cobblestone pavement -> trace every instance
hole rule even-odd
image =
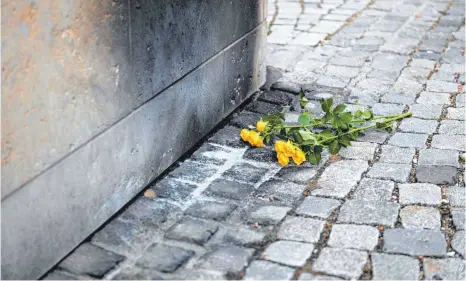
[[[465,0],[346,1],[342,0],[286,1],[279,0],[269,4],[270,33],[268,50],[269,80],[262,90],[183,162],[150,186],[157,197],[140,195],[125,209],[54,268],[45,279],[99,278],[114,279],[279,279],[319,280],[360,279],[410,280],[421,279],[465,279],[465,194],[463,165],[465,148],[465,96],[461,86],[464,81]],[[351,147],[341,152],[340,158],[326,156],[319,166],[306,165],[280,168],[270,148],[250,149],[238,139],[240,129],[257,121],[261,115],[288,106],[287,121],[297,120],[296,94],[302,86],[311,102],[307,105],[315,114],[319,114],[318,99],[330,97],[352,110],[367,106],[377,114],[412,112],[414,117],[400,121],[398,129],[392,134],[370,131]]]

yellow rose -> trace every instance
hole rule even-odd
[[[249,140],[250,135],[250,131],[246,129],[242,129],[240,133],[240,135],[243,141],[248,142]]]
[[[286,156],[291,157],[295,154],[295,151],[296,147],[291,143],[292,142],[288,140],[288,142],[286,143],[284,152]]]
[[[254,131],[250,131],[249,134],[249,142],[252,146],[259,147],[264,147],[264,144],[262,139],[258,133]]]
[[[292,157],[293,161],[297,164],[295,165],[300,165],[304,162],[306,161],[306,157],[304,152],[299,148],[296,148],[295,154]]]
[[[261,120],[259,120],[256,125],[256,129],[260,132],[261,132],[265,131],[267,124],[267,123]]]
[[[282,153],[277,153],[277,157],[279,164],[285,167],[288,166],[289,162],[289,157]]]
[[[275,149],[277,152],[278,153],[285,153],[286,149],[286,142],[285,142],[281,140],[277,140],[275,143]]]

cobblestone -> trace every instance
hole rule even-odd
[[[399,229],[387,229],[384,233],[384,243],[383,250],[388,253],[394,253],[405,254],[413,256],[442,256],[446,255],[446,247],[447,247],[444,234],[438,230],[421,230]]]
[[[425,148],[428,135],[424,134],[402,133],[395,133],[390,139],[387,143],[395,146],[406,147],[421,148]]]
[[[438,125],[438,122],[433,120],[426,120],[413,118],[409,118],[402,121],[399,127],[399,131],[405,132],[418,133],[431,134],[435,132]]]
[[[410,105],[409,112],[411,112],[413,117],[427,119],[439,119],[441,115],[443,107],[443,105],[431,104],[412,104],[414,105]]]
[[[425,92],[421,92],[421,93],[417,100],[417,103],[422,104],[431,104],[448,105],[451,103],[450,100],[450,94],[446,93],[439,93]]]
[[[202,256],[200,260],[196,263],[195,267],[208,270],[224,272],[225,273],[238,273],[244,269],[247,265],[253,254],[254,250],[235,246],[224,246],[217,249]]]
[[[455,108],[449,107],[447,110],[447,118],[449,119],[460,120],[464,121],[465,119],[466,111],[464,107],[459,108]]]
[[[196,244],[201,245],[205,244],[218,230],[218,225],[212,222],[195,219],[185,218],[184,220],[177,224],[166,233],[165,236],[166,238],[178,240]]]
[[[441,224],[440,221],[440,214],[438,210],[434,208],[430,207],[412,206],[407,206],[400,210],[400,216],[403,227],[407,229],[440,229]]]
[[[217,179],[210,184],[204,193],[204,194],[208,195],[212,195],[231,199],[235,199],[240,200],[245,198],[254,191],[254,187],[249,184],[245,184],[227,180],[221,179]]]
[[[364,142],[352,142],[352,145],[346,148],[342,148],[339,153],[343,158],[350,159],[369,160],[367,161],[373,160],[376,148],[377,148],[377,144]]]
[[[451,206],[458,207],[464,207],[466,204],[465,195],[466,191],[464,188],[458,187],[449,187],[446,192],[446,195],[449,202]]]
[[[355,249],[371,251],[375,248],[378,242],[379,231],[375,227],[369,226],[358,225],[334,224],[332,229],[328,243],[329,247],[338,248]]]
[[[248,217],[248,221],[251,223],[257,223],[266,225],[271,224],[275,225],[276,224],[277,224],[285,217],[287,213],[291,208],[286,207],[270,206],[263,206],[252,212],[250,214]]]
[[[462,208],[452,208],[451,211],[453,222],[453,223],[457,230],[464,230],[465,228],[465,211],[464,207]]]
[[[343,205],[340,210],[340,214],[338,217],[338,221],[344,223],[366,224],[371,225],[385,225],[391,227],[393,227],[396,221],[398,214],[399,204],[391,202],[370,201],[354,200],[347,200]]]
[[[310,218],[296,217],[287,217],[280,227],[278,234],[278,238],[286,240],[290,240],[302,242],[316,243],[319,240],[320,234],[324,227],[324,221],[314,219]]]
[[[158,271],[163,272],[172,272],[174,271],[184,264],[194,255],[193,251],[183,249],[178,247],[165,245],[157,243],[150,246],[141,257],[137,260],[136,265],[140,267],[158,270]]]
[[[451,242],[451,245],[453,249],[463,257],[465,257],[466,246],[465,243],[465,234],[466,234],[464,230],[460,231],[457,231],[454,236]]]
[[[411,169],[411,165],[407,164],[402,164],[380,163],[375,163],[372,167],[367,174],[368,177],[381,179],[385,179],[392,180],[396,182],[407,182],[409,178]]]
[[[458,167],[459,163],[458,162],[459,152],[451,150],[431,149],[424,149],[420,151],[418,164],[421,165],[447,166]]]
[[[338,276],[346,278],[359,278],[363,271],[363,268],[367,260],[368,256],[366,252],[356,250],[348,249],[328,248],[324,248],[311,269],[316,272],[320,272],[326,274]]]
[[[228,203],[215,202],[211,201],[201,201],[203,202],[198,202],[192,205],[186,210],[186,214],[196,217],[204,219],[210,219],[218,221],[221,221],[225,219],[236,209],[237,205]]]
[[[440,280],[464,280],[465,276],[466,266],[464,260],[451,258],[447,259],[434,259],[428,258],[424,260],[423,265],[426,279],[431,280],[439,279]]]
[[[415,149],[413,148],[405,148],[394,146],[389,145],[385,145],[383,146],[382,147],[382,153],[381,153],[379,161],[383,163],[408,164],[411,163],[415,154]]]
[[[452,184],[456,183],[456,175],[457,171],[455,167],[443,166],[422,166],[420,165],[416,167],[416,177],[418,182],[422,182],[438,184]]]
[[[371,253],[372,264],[373,280],[417,280],[419,275],[419,263],[417,259],[400,255],[396,255],[381,253]]]
[[[392,193],[395,187],[394,182],[387,180],[382,180],[367,178],[362,179],[353,196],[354,199],[372,201],[391,201]]]
[[[257,260],[253,261],[247,269],[243,280],[289,280],[293,277],[295,269],[290,267],[284,266],[279,265],[268,261]]]
[[[465,133],[464,122],[459,121],[455,120],[442,120],[440,126],[439,130],[439,134],[448,134],[461,135],[465,135]]]
[[[297,207],[296,214],[300,215],[323,218],[324,219],[328,218],[335,209],[341,205],[340,201],[335,199],[325,198],[320,197],[308,196],[304,200],[298,208]]]
[[[399,202],[404,205],[415,204],[431,205],[435,206],[441,203],[441,192],[439,187],[433,184],[425,183],[415,183],[411,184],[399,184]]]
[[[268,260],[291,266],[303,266],[311,255],[314,248],[313,244],[304,243],[292,241],[278,241],[269,245],[265,250],[262,256]]]
[[[460,135],[434,135],[432,141],[432,148],[445,149],[449,150],[448,149],[465,151],[466,147],[464,141],[464,136]]]

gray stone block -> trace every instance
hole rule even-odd
[[[254,252],[254,250],[235,246],[224,246],[216,249],[203,255],[195,265],[195,269],[196,268],[204,269],[212,271],[218,271],[224,273],[230,273],[237,274],[241,271],[246,267]]]
[[[183,200],[190,195],[192,191],[193,191],[198,187],[195,185],[179,181],[173,178],[167,177],[158,182],[151,188],[159,198],[167,198],[175,201],[179,201]]]
[[[456,93],[458,90],[458,85],[455,83],[443,81],[435,80],[430,80],[428,81],[427,82],[427,91],[435,92],[452,93]]]
[[[246,159],[262,162],[271,163],[271,162],[276,163],[277,161],[276,152],[273,150],[267,147],[261,148],[255,148],[249,147],[251,148],[248,148],[243,157]]]
[[[451,95],[447,93],[441,93],[429,92],[423,91],[425,92],[421,92],[421,93],[417,100],[417,103],[422,104],[433,104],[446,105],[450,105],[451,103],[450,99]]]
[[[431,144],[433,148],[444,149],[448,149],[465,151],[466,150],[466,146],[464,140],[464,136],[460,135],[434,135],[432,140],[432,144]]]
[[[371,109],[376,116],[388,115],[395,114],[400,114],[403,112],[404,108],[404,106],[399,104],[392,104],[376,103]]]
[[[312,267],[312,271],[347,278],[357,279],[361,276],[363,272],[363,268],[367,260],[368,256],[366,252],[355,250],[350,249],[328,248],[324,248],[317,259],[314,263]]]
[[[254,190],[253,186],[249,184],[240,183],[223,179],[217,179],[213,181],[203,193],[203,194],[207,195],[211,195],[223,197],[231,199],[241,200],[248,197]]]
[[[427,166],[446,166],[459,167],[458,159],[460,154],[456,151],[451,150],[431,149],[421,149],[419,155],[419,160],[417,164]]]
[[[380,144],[384,143],[387,138],[389,137],[389,133],[385,131],[379,131],[374,129],[370,129],[366,131],[365,130],[364,135],[360,135],[358,138],[359,141],[370,142],[372,142]]]
[[[466,275],[465,276],[466,266],[464,260],[460,259],[453,258],[443,259],[436,259],[426,258],[423,263],[425,275],[426,279],[431,280],[439,279],[440,280],[464,280]]]
[[[143,268],[155,269],[161,272],[173,272],[184,264],[194,255],[194,251],[188,250],[183,249],[178,247],[165,245],[157,243],[154,243],[148,248],[136,262],[136,265]]]
[[[443,105],[433,104],[413,104],[409,106],[409,112],[411,112],[413,117],[421,118],[426,119],[439,119],[441,115],[443,107]]]
[[[204,219],[209,219],[219,221],[226,219],[237,207],[237,205],[229,203],[224,203],[212,201],[200,201],[191,205],[185,212],[185,214]]]
[[[464,107],[457,108],[453,108],[451,107],[447,109],[447,117],[448,119],[461,120],[465,120],[466,111]]]
[[[291,182],[287,181],[275,180],[270,180],[263,183],[257,190],[257,196],[268,198],[274,201],[278,201],[283,204],[287,205],[291,205],[301,197],[303,192],[306,188],[306,186]]]
[[[415,183],[411,184],[399,184],[399,202],[404,205],[415,204],[431,205],[435,206],[441,203],[441,191],[439,187],[433,184],[425,183]]]
[[[233,228],[227,229],[222,241],[224,242],[233,244],[239,246],[245,246],[251,244],[259,243],[263,241],[265,237],[265,234],[246,228],[236,226]]]
[[[387,229],[384,233],[384,251],[391,253],[398,253],[416,256],[442,256],[446,255],[446,250],[447,246],[444,234],[438,230],[418,230],[396,229]]]
[[[298,280],[343,280],[342,278],[338,278],[338,277],[323,275],[319,274],[315,274],[304,272],[306,273],[302,273],[299,277]]]
[[[64,271],[60,270],[54,270],[46,275],[43,279],[44,280],[78,280],[78,277]]]
[[[308,216],[317,217],[325,219],[329,217],[334,210],[342,204],[339,200],[321,197],[307,196],[301,204],[296,210],[296,214],[301,215]]]
[[[451,206],[458,207],[464,207],[466,204],[466,198],[465,200],[466,194],[465,196],[466,191],[464,188],[458,187],[448,187],[446,191],[446,195],[449,202]]]
[[[440,212],[436,209],[431,207],[413,206],[407,206],[400,210],[400,215],[402,226],[407,229],[429,229],[436,230],[440,229],[441,225],[440,218]]]
[[[325,225],[325,221],[310,218],[296,217],[290,217],[289,215],[281,225],[277,235],[279,239],[296,241],[303,242],[313,243],[317,243],[320,237],[320,233],[321,233]]]
[[[141,224],[147,226],[151,226],[162,227],[162,225],[169,221],[171,216],[175,216],[181,213],[180,209],[169,203],[164,201],[145,197],[140,197],[134,202],[121,214],[120,218],[128,221],[131,220],[132,222]]]
[[[218,228],[218,224],[208,221],[201,220],[197,219],[185,218],[183,220],[175,225],[166,232],[164,236],[165,238],[170,239],[178,240],[197,244],[202,246],[217,232]]]
[[[393,227],[397,219],[399,207],[399,204],[391,202],[370,201],[356,200],[347,200],[340,209],[340,213],[338,217],[338,222],[347,223],[361,224],[376,225],[385,225],[391,227]]]
[[[267,91],[263,92],[259,97],[258,95],[258,100],[266,102],[284,106],[289,105],[291,105],[292,101],[296,98],[294,95],[281,91],[277,91],[271,90],[272,91]]]
[[[464,121],[463,122],[458,120],[442,120],[439,129],[439,134],[446,134],[459,135],[463,135],[465,134],[465,130]]]
[[[381,97],[381,102],[386,103],[391,103],[405,105],[410,105],[415,103],[415,98],[416,98],[415,94],[409,93],[408,93],[388,92],[390,93],[387,93]]]
[[[240,163],[235,165],[229,169],[225,171],[222,175],[226,177],[227,178],[235,180],[242,182],[251,183],[253,184],[259,181],[267,171],[266,169],[260,168],[247,163]]]
[[[417,280],[420,272],[419,267],[419,263],[417,259],[400,255],[394,255],[382,253],[371,253],[372,264],[373,280]]]
[[[411,170],[411,164],[403,164],[381,163],[375,163],[372,167],[367,174],[367,177],[373,178],[384,179],[392,180],[396,182],[408,182]]]
[[[268,260],[291,266],[297,267],[304,266],[307,260],[311,255],[314,248],[313,244],[304,243],[292,241],[276,241],[271,244],[264,250],[263,257]]]
[[[294,276],[295,269],[290,267],[279,265],[271,262],[259,260],[254,260],[249,266],[246,270],[246,273],[243,280],[289,280]]]
[[[292,209],[288,207],[268,206],[263,206],[251,212],[248,216],[248,222],[253,223],[257,223],[265,225],[275,225],[277,224],[286,216],[287,212],[291,210]]]
[[[363,178],[359,184],[354,194],[353,195],[353,199],[359,200],[370,201],[390,201],[392,197],[392,193],[395,187],[394,182],[387,180],[382,180],[367,178]]]
[[[379,232],[376,227],[360,225],[340,224],[333,224],[328,243],[329,247],[337,248],[354,249],[372,251],[376,246],[378,242]]]
[[[304,183],[308,183],[314,178],[318,171],[318,169],[316,168],[302,167],[286,167],[288,168],[283,168],[278,172],[276,176],[282,179],[291,181],[304,184]]]
[[[414,118],[403,119],[398,129],[398,130],[403,132],[418,133],[431,134],[435,132],[438,125],[438,122],[433,120],[426,120]]]
[[[465,228],[465,210],[463,206],[463,208],[457,207],[453,207],[455,208],[451,208],[451,211],[453,222],[454,225],[457,230],[464,230]]]
[[[241,128],[246,128],[251,125],[254,126],[256,125],[257,121],[259,121],[261,117],[261,115],[251,112],[247,111],[243,111],[238,115],[231,120],[230,123],[232,125]]]
[[[369,160],[367,161],[373,160],[376,148],[377,148],[377,144],[368,142],[352,142],[350,146],[346,148],[342,148],[339,153],[343,158],[350,159]]]
[[[453,249],[463,257],[465,257],[466,248],[465,241],[465,234],[466,234],[464,230],[460,231],[457,231],[454,236],[451,242],[451,245]]]
[[[388,145],[383,145],[382,148],[382,153],[381,153],[379,161],[383,163],[407,164],[411,164],[414,156],[415,154],[415,149],[413,148],[406,148]]]
[[[425,148],[428,135],[424,134],[403,133],[399,133],[397,132],[392,136],[388,142],[388,144],[396,146],[405,147],[421,148]]]
[[[424,166],[420,165],[416,167],[416,177],[418,182],[422,182],[438,184],[449,184],[451,185],[456,183],[456,178],[457,170],[455,167],[445,166]]]

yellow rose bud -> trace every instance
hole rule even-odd
[[[242,129],[240,133],[240,135],[243,141],[248,142],[249,140],[250,135],[250,131],[246,129]]]
[[[261,132],[265,131],[267,124],[267,123],[261,120],[259,120],[256,125],[256,129],[260,132]]]
[[[259,147],[264,147],[263,139],[260,137],[259,133],[258,133],[254,131],[250,131],[249,136],[249,142],[252,146]]]
[[[297,164],[295,165],[300,165],[304,162],[306,161],[306,157],[304,152],[299,148],[296,148],[295,154],[292,157],[293,161]]]
[[[279,164],[285,167],[288,166],[289,162],[289,156],[288,158],[285,154],[281,153],[277,153],[277,157]]]
[[[288,141],[285,146],[285,148],[284,152],[286,156],[291,157],[295,154],[295,149],[296,149],[294,145],[289,141]]]
[[[275,143],[275,149],[277,152],[278,153],[285,153],[286,149],[286,142],[285,142],[281,140],[277,140]]]

